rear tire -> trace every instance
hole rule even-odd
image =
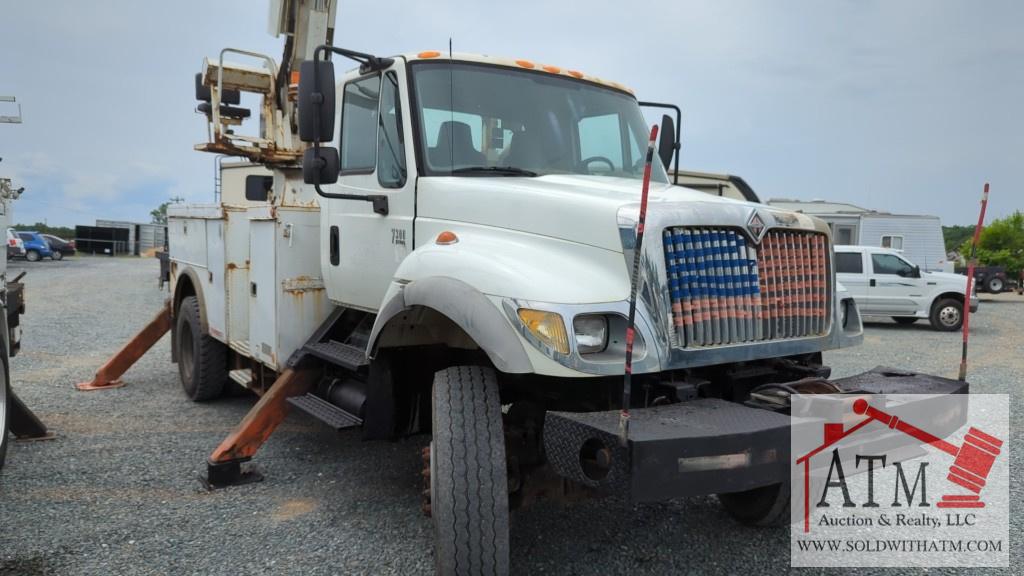
[[[897,324],[905,325],[909,325],[913,324],[917,322],[918,318],[912,317],[891,317]]]
[[[178,309],[176,335],[179,372],[183,389],[191,401],[200,402],[219,397],[222,393],[228,377],[227,368],[227,351],[224,345],[201,329],[199,302],[195,296],[188,296],[183,299]]]
[[[771,526],[783,526],[789,523],[790,517],[791,485],[787,482],[758,488],[741,492],[717,494],[717,496],[726,511],[735,519],[741,523],[746,525],[766,527]]]
[[[63,258],[63,253],[58,250],[57,250],[52,253],[51,259],[55,261],[62,260]]]
[[[986,285],[987,291],[994,294],[998,294],[1002,292],[1004,288],[1004,283],[1002,279],[998,277],[992,277],[987,281]]]
[[[497,379],[493,369],[475,366],[456,366],[437,372],[434,377],[432,407],[433,437],[431,445],[431,509],[435,530],[435,572],[441,576],[463,575],[507,575],[509,571],[509,513],[504,439]]]
[[[34,250],[28,250],[25,255],[26,259],[31,262],[36,262],[40,260],[40,255],[38,251]]]
[[[933,306],[930,316],[930,322],[933,328],[942,331],[955,331],[961,328],[963,321],[963,305],[960,301],[950,298],[946,298],[936,302]]]

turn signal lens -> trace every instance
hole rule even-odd
[[[518,315],[521,321],[528,330],[545,345],[562,354],[569,354],[569,345],[567,335],[562,317],[558,313],[522,308],[518,310]]]
[[[448,245],[453,244],[458,242],[458,237],[454,232],[448,231],[442,231],[437,237],[435,241],[437,245]]]

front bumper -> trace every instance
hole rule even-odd
[[[548,412],[545,423],[544,442],[548,460],[557,474],[579,483],[606,492],[626,496],[635,502],[658,501],[679,497],[742,491],[786,481],[790,476],[790,416],[720,399],[703,398],[665,406],[631,410],[629,439],[626,446],[619,445],[619,411],[581,413]],[[967,394],[968,383],[934,376],[900,371],[880,367],[858,375],[832,381],[846,394]],[[598,452],[601,465],[595,466],[593,456]]]
[[[972,298],[971,301],[969,308],[970,312],[973,313],[977,312],[977,311],[979,307],[979,300],[975,298]]]

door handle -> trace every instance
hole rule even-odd
[[[876,287],[876,279],[873,278],[869,280],[869,286],[872,287]]]
[[[339,265],[340,259],[340,245],[339,230],[338,226],[331,226],[329,230],[329,252],[331,265],[335,266]]]

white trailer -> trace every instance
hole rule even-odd
[[[923,215],[894,214],[866,209],[852,204],[819,200],[805,201],[782,199],[769,199],[767,205],[812,215],[827,222],[838,245],[857,245],[885,248],[902,251],[904,257],[921,267],[922,271],[952,272],[954,263],[947,260],[941,222],[937,216]]]

